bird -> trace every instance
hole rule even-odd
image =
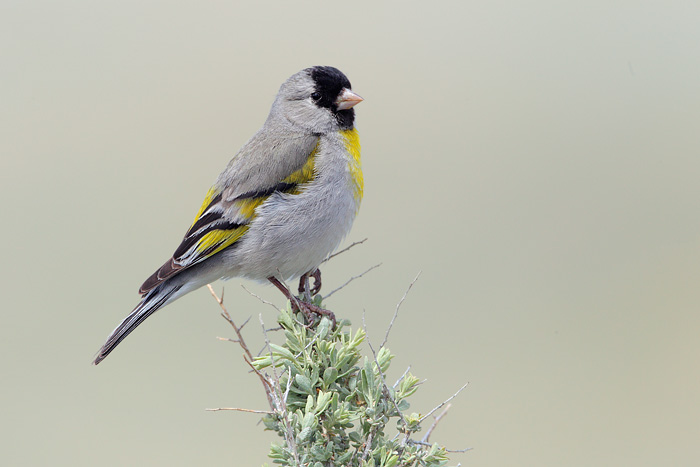
[[[320,291],[321,277],[319,266],[337,247],[350,230],[359,209],[364,187],[360,156],[360,141],[355,125],[355,106],[364,99],[353,91],[346,74],[332,66],[314,66],[295,73],[281,85],[263,125],[237,152],[206,194],[203,203],[172,257],[143,282],[139,290],[141,300],[127,317],[117,326],[97,353],[92,364],[98,365],[138,326],[153,313],[184,295],[216,280],[237,277],[273,284],[304,314],[326,314],[335,319],[332,313],[312,303],[310,297]],[[285,285],[285,281],[300,277],[299,292],[306,291],[305,300],[297,299]],[[309,290],[309,277],[314,279],[313,289]]]

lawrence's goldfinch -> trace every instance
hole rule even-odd
[[[298,276],[308,283],[309,274],[316,278],[314,293],[320,288],[319,265],[339,244],[350,229],[359,207],[363,192],[359,137],[354,125],[354,106],[364,100],[352,91],[350,82],[342,72],[333,67],[317,66],[297,72],[282,84],[265,124],[236,154],[208,192],[198,213],[172,257],[143,283],[139,291],[143,298],[131,313],[111,334],[93,362],[97,365],[131,332],[155,311],[188,293],[218,279],[239,276],[257,280],[269,280],[292,300],[292,294],[281,282]],[[296,302],[305,313],[326,311],[310,303]]]

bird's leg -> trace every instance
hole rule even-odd
[[[315,269],[313,272],[309,271],[301,276],[300,279],[298,291],[300,295],[304,295],[306,301],[311,302],[313,296],[319,293],[321,289],[321,273],[320,269]],[[310,278],[313,277],[314,281],[313,289],[310,286]]]
[[[266,278],[281,291],[289,301],[290,300],[295,306],[298,301],[297,298],[293,296],[289,290],[276,278],[273,276]]]
[[[314,272],[309,275],[314,278],[314,285],[310,292],[312,296],[314,296],[320,292],[321,288],[321,273],[320,269],[317,268]]]
[[[299,294],[304,296],[304,297],[307,302],[311,302],[312,298],[310,291],[309,277],[309,273],[307,272],[300,277],[298,292]]]
[[[269,276],[268,280],[279,289],[292,304],[294,308],[302,312],[311,323],[313,320],[313,314],[315,314],[328,317],[332,322],[332,328],[335,328],[337,322],[334,313],[328,310],[326,310],[314,304],[298,300],[279,280],[273,276]]]

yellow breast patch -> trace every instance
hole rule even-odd
[[[345,144],[345,148],[351,157],[348,163],[348,167],[351,175],[351,179],[356,198],[362,200],[364,184],[363,175],[361,167],[360,148],[360,142],[359,135],[356,129],[354,129],[341,131],[340,133],[344,140]]]

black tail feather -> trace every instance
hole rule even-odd
[[[123,320],[111,334],[105,343],[98,352],[93,364],[97,365],[103,360],[137,327],[147,318],[164,305],[173,294],[179,290],[182,286],[175,286],[164,292],[163,287],[159,287],[149,292],[127,317]]]

